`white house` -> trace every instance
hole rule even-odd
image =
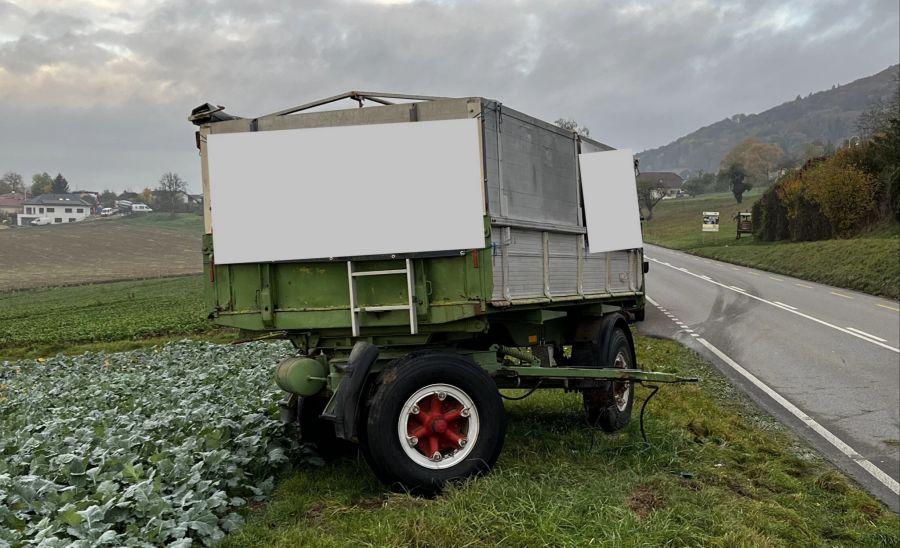
[[[24,201],[24,213],[18,215],[18,224],[21,226],[29,224],[36,219],[45,219],[48,224],[57,224],[77,222],[83,220],[91,214],[91,205],[82,199],[79,195],[71,194],[44,194],[39,196],[30,198]]]

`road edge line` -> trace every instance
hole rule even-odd
[[[834,329],[896,353],[900,353],[900,348],[896,348],[886,344],[878,342],[815,317],[802,313],[795,309],[789,309],[778,305],[774,302],[745,291],[738,291],[733,287],[714,280],[705,280],[700,275],[689,272],[684,272],[689,275],[707,282],[759,301],[780,309]],[[667,266],[672,269],[682,271],[679,268],[656,259],[649,259],[652,261]]]
[[[843,454],[855,462],[873,477],[895,494],[900,495],[900,484],[879,468],[796,406],[775,391],[712,344],[701,337],[695,339],[735,371],[741,375],[775,401],[791,414],[800,420]]]

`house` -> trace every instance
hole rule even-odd
[[[8,215],[22,214],[23,210],[23,204],[25,200],[25,193],[15,193],[0,194],[0,213],[4,213]]]
[[[30,224],[34,219],[45,219],[48,224],[61,224],[82,221],[91,214],[91,204],[82,199],[79,195],[71,194],[45,194],[27,199],[24,202],[24,213],[18,216],[18,226]]]
[[[100,203],[100,199],[101,193],[97,191],[83,190],[75,190],[70,192],[70,194],[78,195],[81,199],[90,204],[92,209],[92,214],[98,214],[101,208]]]
[[[670,172],[643,172],[638,174],[637,179],[637,183],[649,183],[654,185],[654,197],[673,198],[679,195],[684,179],[676,173]]]

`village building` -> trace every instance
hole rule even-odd
[[[23,204],[25,200],[25,193],[12,192],[14,193],[0,194],[0,212],[10,215],[14,215],[22,213],[23,209]]]
[[[44,194],[24,200],[24,213],[18,214],[18,226],[24,226],[30,224],[37,219],[39,224],[62,224],[82,221],[91,214],[91,205],[78,195],[72,194]]]

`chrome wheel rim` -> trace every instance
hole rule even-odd
[[[613,395],[616,407],[620,411],[624,411],[626,408],[630,397],[631,385],[633,383],[627,382],[613,382]],[[616,356],[614,364],[615,368],[625,369],[629,368],[628,360],[624,352],[620,351]]]
[[[449,468],[463,461],[471,452],[477,443],[480,424],[478,412],[471,398],[464,391],[452,385],[442,383],[425,386],[411,395],[401,408],[401,412],[397,423],[397,433],[401,447],[406,455],[415,463],[425,468],[436,470]]]

